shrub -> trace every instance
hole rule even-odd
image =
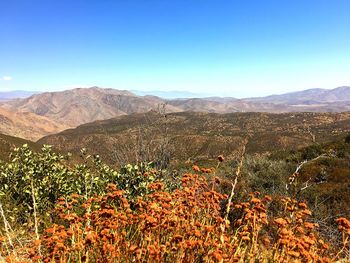
[[[127,165],[121,168],[119,172],[102,163],[98,156],[91,156],[87,154],[85,150],[82,150],[82,163],[76,165],[72,165],[67,162],[69,156],[65,156],[54,152],[50,146],[44,146],[40,152],[33,152],[26,144],[23,147],[15,149],[13,154],[11,160],[0,165],[0,200],[4,207],[6,214],[11,218],[18,223],[25,223],[30,218],[34,211],[34,205],[36,205],[37,214],[41,216],[45,216],[50,218],[50,211],[59,197],[66,196],[73,194],[83,195],[86,200],[93,195],[99,195],[105,193],[108,183],[115,183],[119,189],[124,189],[126,195],[128,199],[134,199],[147,193],[149,184],[160,177],[160,172],[153,169],[150,163],[141,163],[137,165]]]

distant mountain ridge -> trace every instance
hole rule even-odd
[[[202,94],[184,91],[158,91],[160,90],[149,91],[131,90],[132,93],[139,96],[148,96],[146,95],[156,96],[165,99],[170,99],[189,98],[202,98],[207,96],[206,94]]]
[[[165,102],[159,98],[150,96],[137,96],[130,92],[125,90],[103,89],[95,87],[89,88],[81,88],[57,92],[47,92],[32,96],[28,98],[10,101],[3,103],[3,107],[12,110],[18,110],[28,112],[47,117],[71,127],[96,120],[101,120],[123,115],[130,114],[136,112],[145,112],[155,108],[158,105]]]
[[[301,103],[309,104],[314,103],[322,103],[343,102],[350,101],[350,86],[343,86],[333,89],[310,89],[302,91],[293,92],[279,95],[272,95],[264,97],[251,98],[243,99],[247,101],[257,102],[256,101],[262,102],[266,102],[278,104],[287,104],[289,105]]]
[[[39,94],[41,92],[29,91],[20,90],[16,90],[14,91],[8,91],[0,92],[0,101],[9,100],[19,98],[26,98],[31,96],[35,94]]]
[[[99,120],[103,120],[136,113],[144,113],[151,110],[168,112],[175,112],[192,111],[208,113],[260,112],[276,113],[295,112],[343,112],[350,111],[350,87],[340,87],[332,90],[314,89],[303,91],[257,98],[238,99],[229,97],[186,98],[174,99],[166,99],[151,95],[139,96],[127,90],[104,89],[97,87],[81,88],[56,92],[47,92],[36,94],[26,98],[9,100],[0,102],[0,107],[8,112],[4,115],[20,116],[18,124],[21,128],[16,130],[16,122],[12,122],[11,126],[1,125],[0,132],[29,139],[37,139],[41,136],[61,131],[65,128],[73,128],[79,125]],[[28,127],[28,132],[22,127]],[[46,129],[43,125],[47,122]],[[25,120],[30,120],[27,124]],[[12,134],[13,130],[17,132]]]

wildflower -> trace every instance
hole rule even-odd
[[[275,223],[280,226],[285,226],[287,223],[288,222],[284,219],[282,218],[278,218],[274,220]]]
[[[262,201],[259,199],[254,197],[251,199],[251,203],[256,204],[260,203]]]
[[[220,178],[216,176],[215,175],[214,180],[215,184],[220,184]]]
[[[80,198],[79,197],[79,195],[77,194],[73,194],[70,196],[74,199]]]
[[[307,205],[303,202],[301,202],[298,204],[299,208],[304,209],[308,208],[307,207]]]
[[[244,241],[250,241],[250,237],[248,236],[243,236],[242,239]]]
[[[288,253],[287,254],[296,258],[299,258],[300,257],[300,253],[295,251],[288,251]]]
[[[220,155],[217,157],[219,162],[223,162],[225,159],[223,155]]]
[[[218,261],[220,262],[224,259],[223,258],[220,251],[216,251],[213,253],[213,257]]]
[[[305,228],[310,229],[310,230],[314,228],[315,226],[315,224],[309,222],[305,222],[304,224]]]
[[[272,197],[268,195],[267,195],[263,198],[267,201],[270,202],[272,199]]]
[[[199,166],[195,165],[193,165],[192,168],[195,172],[200,172],[200,170]]]
[[[180,242],[183,238],[183,236],[176,234],[178,235],[174,235],[172,240],[176,242]]]
[[[197,237],[200,237],[201,236],[201,232],[197,229],[194,231],[194,235]]]

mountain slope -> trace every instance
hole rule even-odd
[[[232,155],[238,150],[244,138],[250,137],[247,149],[250,153],[261,153],[273,151],[283,148],[297,148],[313,143],[312,134],[319,143],[350,131],[350,112],[337,114],[325,113],[297,113],[279,114],[257,113],[234,113],[226,114],[183,112],[161,115],[155,112],[149,112],[145,114],[136,114],[85,124],[73,129],[67,130],[57,134],[44,137],[38,142],[53,145],[58,149],[65,151],[77,152],[83,147],[87,148],[91,153],[100,155],[111,164],[127,162],[149,158],[157,159],[160,153],[180,160],[187,160],[188,158],[203,157],[203,159],[214,158],[219,154]]]
[[[69,127],[75,127],[81,124],[97,120],[101,120],[136,112],[145,112],[158,107],[158,105],[164,103],[164,101],[156,97],[149,96],[141,97],[135,95],[130,92],[111,89],[104,89],[93,87],[84,89],[76,89],[59,92],[48,92],[32,96],[26,99],[10,101],[3,104],[3,107],[13,110],[19,110],[33,113],[50,118]],[[171,111],[178,110],[172,108]]]
[[[30,141],[20,138],[7,135],[3,134],[0,133],[0,160],[6,160],[9,156],[13,148],[23,146],[21,145],[27,144],[31,149],[35,150],[39,150],[41,147],[41,145],[34,142]]]
[[[295,112],[343,112],[350,111],[349,87],[342,87],[331,90],[311,90],[281,95],[270,96],[263,98],[242,99],[214,97],[204,98],[180,99],[167,100],[152,96],[138,96],[128,91],[91,87],[93,88],[67,90],[60,92],[49,92],[33,95],[29,98],[6,101],[1,103],[3,119],[0,132],[34,140],[46,135],[58,132],[66,128],[72,128],[85,123],[113,118],[119,116],[137,113],[142,113],[152,110],[170,112],[176,112],[191,111],[213,113],[254,112],[268,112],[272,113]]]
[[[165,112],[173,112],[192,111],[212,113],[253,112],[268,112],[272,113],[295,112],[343,112],[350,111],[350,91],[350,87],[342,87],[331,90],[310,90],[299,92],[270,96],[263,98],[242,99],[213,97],[205,98],[179,99],[167,100],[153,96],[138,96],[128,91],[91,87],[93,88],[67,90],[60,92],[48,92],[40,94],[36,94],[28,98],[22,99],[17,99],[0,103],[0,106],[11,111],[32,113],[31,118],[34,118],[34,113],[39,119],[43,117],[46,118],[46,131],[39,125],[31,126],[29,132],[24,133],[23,127],[13,125],[13,129],[17,129],[15,135],[22,137],[29,135],[28,139],[35,139],[42,135],[46,135],[61,130],[68,127],[72,128],[82,124],[92,122],[98,120],[102,120],[135,113],[142,113],[152,110],[163,110],[162,105],[166,105]],[[12,130],[8,127],[1,130],[11,135]],[[41,123],[45,120],[41,119]],[[53,126],[50,122],[54,122]]]
[[[48,134],[56,133],[63,130],[68,128],[67,126],[57,123],[52,120],[45,117],[34,114],[29,112],[11,111],[0,107],[0,133],[23,138],[31,140],[36,140]]]

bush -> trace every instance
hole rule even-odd
[[[100,195],[105,193],[108,183],[115,183],[119,189],[124,189],[126,197],[131,200],[148,193],[148,185],[160,177],[160,173],[152,168],[151,163],[141,163],[137,165],[127,165],[118,172],[106,165],[102,163],[98,156],[89,156],[84,149],[81,154],[82,159],[82,163],[76,165],[72,165],[68,162],[69,156],[65,156],[54,152],[50,146],[45,145],[40,152],[33,152],[26,144],[23,147],[15,149],[9,162],[0,163],[0,200],[8,216],[18,223],[23,223],[30,219],[34,211],[35,205],[37,215],[50,217],[50,211],[59,197],[75,194],[83,195],[86,200],[93,195]]]
[[[322,146],[318,144],[313,144],[303,149],[302,154],[301,156],[303,160],[310,160],[315,158],[322,154],[323,152]]]

